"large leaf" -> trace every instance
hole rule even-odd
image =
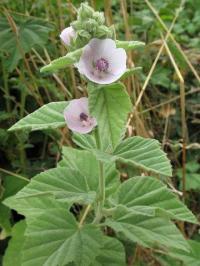
[[[68,104],[68,102],[63,101],[61,102],[53,102],[45,105],[40,108],[34,112],[28,115],[19,121],[10,128],[9,131],[20,130],[25,129],[34,131],[35,130],[40,130],[45,129],[62,127],[66,125],[64,118],[63,112],[66,107]]]
[[[123,208],[118,208],[115,212],[113,218],[107,219],[105,223],[106,225],[111,227],[117,232],[121,233],[128,239],[141,245],[145,247],[151,247],[156,248],[161,247],[165,249],[177,248],[186,251],[189,249],[187,243],[179,231],[176,227],[172,222],[165,218],[155,217],[149,217],[145,215],[132,213],[127,211],[127,209]]]
[[[125,127],[126,121],[128,114],[131,110],[131,102],[123,84],[119,83],[114,83],[110,85],[99,86],[95,87],[95,85],[89,84],[88,88],[89,96],[89,106],[91,114],[97,119],[99,132],[102,144],[104,150],[109,149],[111,150],[117,145],[124,135],[125,131]],[[108,146],[111,145],[111,147]]]
[[[194,223],[198,223],[195,217],[189,209],[160,181],[154,178],[141,176],[142,177],[135,177],[130,179],[122,184],[119,188],[116,194],[115,198],[113,202],[116,205],[123,205],[127,207],[131,212],[131,210],[145,213],[145,212],[150,213],[154,211],[160,211],[167,214],[171,218],[185,221]]]
[[[94,225],[89,225],[87,224],[80,227],[77,223],[72,214],[71,214],[64,209],[60,208],[43,213],[38,219],[34,219],[28,222],[28,227],[25,233],[26,238],[23,251],[23,259],[22,266],[33,266],[37,265],[50,266],[56,266],[54,265],[64,266],[71,262],[74,262],[76,266],[81,266],[90,265],[95,258],[100,252],[100,248],[102,243],[101,239],[103,236],[101,230]]]
[[[16,25],[17,31],[17,37],[6,17],[1,17],[0,22],[0,50],[6,53],[9,53],[9,58],[6,60],[4,60],[7,66],[9,71],[12,71],[17,65],[19,61],[24,55],[24,53],[31,51],[31,49],[37,46],[43,47],[47,42],[49,33],[53,29],[51,24],[46,21],[26,16],[16,15],[11,17]]]
[[[22,250],[23,244],[25,239],[24,234],[26,226],[26,224],[24,220],[21,220],[21,221],[14,225],[12,229],[12,237],[10,240],[8,244],[8,249],[7,247],[6,252],[3,258],[3,265],[6,266],[13,266],[13,265],[17,266],[21,266],[22,256]]]
[[[103,244],[99,255],[96,257],[95,262],[90,265],[91,266],[125,266],[125,253],[124,248],[121,242],[119,242],[116,238],[110,237],[104,237],[103,240]]]
[[[134,136],[136,137],[131,137],[126,139],[119,144],[114,151],[114,156],[119,160],[125,163],[131,164],[144,170],[167,176],[171,176],[172,175],[172,171],[170,163],[166,155],[161,149],[160,144],[157,140],[153,139],[143,138],[144,137]]]
[[[84,175],[81,175],[80,171],[75,170],[65,167],[59,167],[57,168],[51,169],[41,173],[32,178],[30,183],[13,197],[19,202],[21,198],[22,200],[27,197],[32,197],[48,196],[53,195],[59,200],[63,202],[67,202],[71,203],[75,202],[80,203],[85,203],[87,204],[93,202],[96,196],[96,183],[93,178],[89,175],[87,179]],[[3,202],[11,207],[15,208],[16,207],[9,204],[9,198]]]

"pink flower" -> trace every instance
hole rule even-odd
[[[90,80],[96,83],[101,84],[109,84],[119,79],[126,70],[126,58],[127,58],[125,50],[122,48],[116,48],[115,42],[111,39],[105,39],[101,40],[101,39],[94,38],[84,47],[83,52],[78,63],[74,65],[78,68],[80,73],[84,75]]]
[[[65,44],[68,46],[70,45],[71,40],[75,38],[76,34],[73,28],[71,26],[66,28],[61,32],[60,37],[61,39],[64,43]]]
[[[75,132],[84,134],[88,133],[93,130],[93,129],[97,124],[97,122],[95,118],[90,116],[89,113],[88,102],[88,98],[84,97],[81,97],[83,98],[71,100],[68,106],[65,108],[64,113],[64,117],[67,124],[68,128]]]

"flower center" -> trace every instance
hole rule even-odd
[[[95,67],[98,71],[103,72],[107,71],[109,66],[109,64],[107,60],[103,58],[101,58],[97,60],[95,64]]]
[[[82,112],[80,115],[80,120],[83,121],[88,121],[88,115],[86,115],[86,114]]]

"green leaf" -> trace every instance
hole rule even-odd
[[[29,131],[41,130],[45,129],[62,127],[66,125],[64,118],[63,112],[66,107],[68,104],[68,102],[63,101],[61,102],[52,102],[43,106],[34,112],[28,115],[19,121],[10,128],[9,131],[20,130],[31,130]]]
[[[72,52],[66,53],[68,54],[64,56],[54,60],[49,64],[45,66],[40,69],[40,72],[53,72],[59,69],[61,69],[71,65],[79,61],[79,59],[82,53],[83,49],[79,49],[77,50]]]
[[[64,206],[67,210],[69,206],[65,203],[60,202],[56,201],[55,197],[51,195],[47,194],[42,194],[42,193],[32,197],[31,196],[18,199],[18,195],[8,198],[2,202],[7,206],[8,206],[12,209],[14,209],[19,213],[25,216],[26,218],[31,219],[31,218],[35,219],[37,217],[36,216],[40,215],[45,212],[48,207],[48,210],[55,209],[59,208],[62,204],[64,209]]]
[[[6,266],[13,266],[13,265],[17,266],[21,266],[22,258],[22,250],[23,244],[25,239],[24,234],[26,226],[26,224],[24,220],[21,220],[21,221],[14,225],[12,229],[12,237],[9,242],[5,254],[3,258],[3,265]]]
[[[109,149],[113,149],[119,142],[123,138],[125,131],[125,127],[126,121],[128,114],[131,110],[131,102],[123,84],[119,83],[115,83],[105,86],[99,86],[96,88],[94,84],[89,84],[88,88],[89,96],[89,106],[91,114],[97,119],[99,133],[102,144],[104,150]]]
[[[186,251],[188,250],[188,245],[184,238],[176,227],[172,222],[167,219],[162,218],[158,217],[149,217],[145,215],[132,213],[123,208],[118,208],[115,212],[113,218],[107,219],[105,222],[106,225],[109,226],[117,232],[122,234],[128,239],[141,245],[145,247],[151,247],[155,248],[162,247],[165,249],[177,248]]]
[[[59,167],[57,168],[51,169],[41,173],[32,178],[30,183],[14,196],[14,199],[19,202],[15,206],[14,200],[11,201],[14,203],[13,207],[9,203],[9,198],[3,202],[8,205],[13,208],[14,208],[19,204],[20,200],[30,196],[33,200],[33,197],[48,196],[52,195],[62,202],[71,203],[83,203],[87,204],[93,202],[96,196],[96,185],[97,181],[93,177],[89,176],[87,177],[79,171],[65,167]]]
[[[119,144],[114,151],[114,156],[119,160],[125,163],[133,165],[147,171],[167,176],[171,176],[172,174],[171,164],[166,155],[161,149],[160,144],[157,140],[153,139],[144,138],[137,136],[133,137],[131,137],[126,139]]]
[[[117,48],[124,48],[125,50],[136,49],[136,48],[145,46],[145,43],[144,42],[136,41],[122,41],[116,40],[116,44]]]
[[[0,230],[1,228],[0,236],[0,240],[5,238],[10,235],[11,231],[11,226],[10,219],[11,213],[10,209],[5,206],[0,202]]]
[[[139,211],[145,213],[147,210],[147,214],[154,211],[161,211],[167,214],[170,218],[174,219],[181,220],[193,223],[198,223],[195,217],[192,213],[172,192],[160,181],[154,178],[148,176],[146,177],[142,176],[140,177],[135,177],[128,180],[121,184],[121,185],[116,193],[113,203],[115,205],[123,205],[127,207],[131,211],[136,210],[134,211]]]
[[[73,142],[77,145],[83,149],[89,150],[94,149],[96,149],[97,148],[95,139],[93,135],[87,134],[82,134],[74,133],[72,137]]]
[[[97,191],[98,190],[99,168],[99,163],[96,158],[91,152],[87,151],[79,150],[68,147],[63,147],[63,158],[61,162],[58,164],[61,166],[67,167],[73,170],[79,171],[81,175],[84,175],[86,179],[88,179],[93,183],[92,187]],[[108,163],[104,163],[104,172],[106,188],[106,195],[110,195],[111,192],[115,191],[118,186],[119,186],[120,182],[119,172],[116,170],[115,163],[113,162],[106,162]]]
[[[54,265],[64,266],[73,261],[78,266],[90,265],[95,258],[100,252],[102,234],[101,230],[94,225],[89,225],[87,224],[79,227],[73,215],[68,212],[65,209],[61,208],[49,211],[48,211],[37,218],[28,222],[28,227],[25,233],[26,238],[23,251],[23,259],[22,266],[33,266],[37,265],[50,266],[56,266]]]
[[[96,257],[95,262],[90,265],[91,266],[124,266],[126,265],[125,260],[125,253],[124,248],[121,242],[115,238],[105,236],[103,239],[103,244],[99,255]]]
[[[169,253],[169,256],[179,259],[185,263],[182,265],[189,266],[200,266],[200,242],[199,242],[192,240],[188,240],[187,243],[188,243],[190,248],[190,252],[184,252],[181,250],[176,249],[172,249]]]
[[[127,69],[120,79],[125,79],[134,74],[141,71],[142,69],[142,67],[132,67],[134,68]]]

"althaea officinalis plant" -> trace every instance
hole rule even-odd
[[[130,99],[125,87],[119,80],[132,72],[126,68],[126,50],[145,45],[136,41],[119,41],[114,38],[114,28],[106,26],[103,14],[95,11],[83,2],[78,11],[77,19],[61,33],[60,38],[67,47],[69,52],[64,56],[54,60],[49,65],[42,67],[41,72],[52,72],[72,65],[76,67],[87,83],[88,98],[84,97],[66,102],[52,102],[44,106],[22,119],[10,128],[10,131],[19,130],[36,130],[53,129],[67,126],[72,132],[72,139],[76,147],[63,147],[62,159],[55,168],[42,172],[31,179],[30,183],[15,195],[5,200],[4,204],[25,216],[24,241],[21,245],[21,266],[63,266],[67,265],[86,266],[114,265],[119,266],[126,265],[125,243],[136,243],[146,248],[155,248],[165,254],[171,255],[173,250],[189,252],[189,247],[187,242],[172,220],[177,220],[196,223],[196,219],[192,213],[158,177],[166,177],[172,175],[171,165],[166,155],[162,150],[157,140],[136,136],[125,138],[126,124],[128,116],[132,109]],[[131,167],[137,174],[124,182],[120,181],[120,164]],[[75,216],[70,208],[77,205],[81,206],[81,211]]]

